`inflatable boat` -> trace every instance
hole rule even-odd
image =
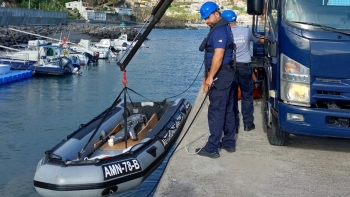
[[[37,166],[34,179],[34,185],[35,189],[41,196],[50,197],[96,197],[109,195],[119,193],[136,187],[161,164],[164,159],[177,140],[189,115],[192,105],[183,98],[170,102],[129,102],[125,103],[120,99],[115,101],[116,104],[109,108],[87,123],[80,125],[79,129],[75,131],[66,138],[51,149],[45,152],[45,156],[40,160]]]

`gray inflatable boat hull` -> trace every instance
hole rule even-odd
[[[70,135],[68,140],[60,143],[50,150],[46,152],[46,156],[41,159],[38,163],[34,178],[34,185],[35,189],[41,196],[50,197],[96,197],[109,195],[122,192],[139,186],[162,162],[175,143],[180,134],[192,107],[191,104],[184,99],[179,99],[171,103],[166,103],[166,107],[162,106],[158,109],[167,108],[159,117],[161,117],[153,127],[147,131],[144,137],[135,144],[126,149],[117,151],[108,147],[108,143],[104,141],[96,148],[97,141],[101,142],[101,135],[95,135],[86,147],[85,152],[81,154],[79,160],[78,153],[85,146],[95,129],[98,119],[101,119],[101,114],[96,118]],[[113,113],[109,115],[98,131],[103,131],[107,134],[113,133],[113,129],[118,127],[117,123],[122,121],[124,109],[124,103],[119,103]],[[155,115],[160,113],[149,106],[138,105],[134,110],[128,102],[129,111],[133,111],[130,115],[141,112]],[[133,106],[138,104],[133,103]]]

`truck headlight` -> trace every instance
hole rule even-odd
[[[288,103],[297,105],[310,106],[310,69],[281,53],[281,65],[280,76],[281,84],[280,89],[281,95],[281,99]]]

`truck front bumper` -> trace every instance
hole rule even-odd
[[[289,105],[281,102],[279,102],[279,106],[278,117],[281,130],[288,132],[292,134],[298,134],[316,136],[340,137],[345,138],[350,138],[350,124],[349,126],[350,118],[350,111],[344,110],[334,110],[328,109],[312,108]],[[297,121],[287,120],[287,113],[292,114],[302,115],[304,117],[304,121]]]

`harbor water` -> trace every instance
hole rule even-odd
[[[100,59],[98,66],[86,66],[82,69],[83,73],[79,76],[74,75],[62,77],[56,76],[36,77],[0,86],[0,162],[0,196],[23,197],[39,197],[33,186],[33,178],[37,163],[44,156],[44,152],[52,147],[78,128],[80,124],[86,123],[111,105],[123,88],[122,82],[123,74],[117,64],[117,60],[113,59],[108,62]],[[199,90],[203,76],[203,54],[197,50],[202,40],[208,32],[208,28],[195,30],[164,30],[156,29],[152,31],[144,43],[147,47],[139,49],[127,67],[127,86],[144,97],[127,91],[133,101],[161,101],[165,99],[172,100],[181,97],[186,98],[193,103]],[[159,168],[141,185],[133,190],[114,196],[153,196],[152,191],[156,186],[165,167],[169,156]],[[188,89],[186,92],[180,95],[175,96]]]

